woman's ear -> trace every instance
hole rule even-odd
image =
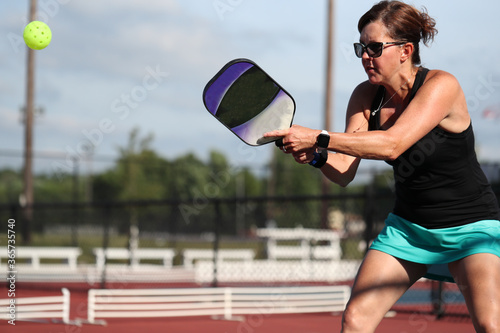
[[[411,58],[414,51],[414,47],[413,43],[407,43],[401,46],[401,61],[402,63],[406,61]]]

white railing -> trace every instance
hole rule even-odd
[[[240,261],[249,262],[253,260],[255,256],[254,250],[250,249],[217,249],[217,262],[232,261]],[[214,259],[214,249],[185,249],[183,252],[183,263],[184,267],[191,269],[194,267],[193,263],[198,260],[202,260],[206,261]]]
[[[43,318],[48,319],[60,319],[63,323],[68,324],[70,323],[69,317],[70,315],[70,293],[67,288],[62,288],[62,296],[27,297],[11,299],[0,299],[0,319],[7,320],[20,320],[39,319]]]
[[[98,270],[102,270],[105,264],[105,260],[112,260],[121,259],[131,261],[130,266],[131,268],[136,269],[140,268],[140,261],[149,259],[154,260],[161,260],[164,268],[168,269],[172,267],[172,262],[175,255],[175,251],[171,249],[153,248],[139,248],[131,251],[127,248],[94,248],[93,252],[96,257],[96,267]]]
[[[16,247],[15,256],[16,260],[23,259],[29,259],[30,263],[28,265],[35,269],[40,269],[40,259],[56,259],[64,261],[68,268],[75,270],[77,267],[77,258],[82,252],[80,248],[72,247]],[[0,250],[0,259],[10,259],[6,246]]]
[[[346,286],[315,286],[313,287],[220,288],[164,289],[100,290],[90,289],[88,295],[88,323],[97,323],[97,318],[127,318],[205,316],[221,316],[225,319],[232,319],[234,315],[267,314],[338,312],[343,311],[350,295],[350,288]]]
[[[285,260],[281,261],[273,260],[255,260],[248,262],[233,261],[231,262],[218,262],[216,271],[214,268],[214,263],[210,261],[198,261],[195,265],[195,278],[197,283],[202,284],[210,283],[216,280],[221,283],[294,283],[308,282],[325,283],[330,284],[353,280],[360,266],[361,260],[323,261],[299,261]]]
[[[269,259],[274,260],[300,260],[304,261],[325,260],[341,260],[342,252],[340,244],[341,235],[338,231],[298,228],[265,228],[263,229],[257,229],[257,236],[267,239],[267,254]],[[300,243],[297,245],[284,245],[279,243],[284,241],[295,241]]]

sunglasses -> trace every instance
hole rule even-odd
[[[384,45],[402,45],[406,43],[407,42],[374,42],[367,45],[366,45],[362,43],[354,43],[354,49],[355,53],[358,58],[362,58],[364,52],[367,52],[368,56],[372,58],[376,58],[381,56],[383,50],[386,46]]]

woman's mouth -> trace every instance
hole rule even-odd
[[[376,69],[375,68],[370,66],[366,66],[365,69],[366,73],[375,73],[376,71]]]

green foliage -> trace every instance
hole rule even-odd
[[[295,162],[291,155],[284,154],[276,149],[270,168],[272,172],[267,184],[270,196],[277,196],[288,197],[295,196],[312,196],[321,194],[321,172],[307,165],[302,165]],[[285,210],[282,205],[278,205],[270,204],[268,215],[268,219],[275,221],[279,227],[294,227],[300,225],[304,227],[318,227],[320,224],[320,203],[317,201],[302,201],[290,203]]]
[[[114,170],[109,170],[93,177],[93,182],[92,186],[93,192],[92,197],[94,201],[99,202],[105,202],[116,201],[120,196],[121,187],[122,187],[121,181],[118,176]]]
[[[296,163],[290,155],[282,154],[277,148],[266,177],[259,177],[248,168],[231,166],[225,156],[216,150],[210,152],[208,161],[204,161],[194,154],[189,153],[172,160],[165,159],[151,149],[152,135],[141,136],[139,130],[135,129],[130,133],[127,145],[118,148],[119,155],[113,167],[85,179],[81,176],[77,178],[69,176],[61,178],[51,174],[35,174],[35,202],[63,202],[84,201],[90,196],[94,202],[109,202],[172,199],[187,200],[198,197],[207,199],[245,197],[314,195],[320,194],[321,184],[321,173],[316,169]],[[7,169],[0,171],[0,203],[17,202],[19,195],[22,191],[22,175],[16,171]],[[92,196],[83,195],[87,186],[86,181],[91,181]]]
[[[0,202],[7,203],[12,203],[18,201],[19,195],[22,191],[23,184],[22,183],[22,179],[20,173],[10,169],[6,169],[4,170],[0,170]]]
[[[222,230],[237,234],[254,226],[262,227],[270,219],[275,220],[279,226],[292,227],[299,225],[306,227],[318,227],[320,218],[320,202],[312,200],[290,201],[283,205],[270,202],[248,204],[242,201],[226,202],[219,207],[219,212],[212,204],[214,199],[250,198],[316,196],[321,194],[321,172],[309,166],[296,163],[292,157],[276,149],[265,176],[257,175],[248,168],[232,166],[224,155],[217,151],[211,151],[208,160],[204,161],[194,154],[189,153],[170,160],[158,155],[151,147],[152,135],[142,135],[137,128],[130,133],[127,144],[118,148],[119,155],[112,168],[91,176],[81,177],[59,177],[49,174],[35,175],[35,203],[68,203],[92,201],[98,203],[160,201],[158,200],[182,201],[182,205],[141,207],[131,205],[114,214],[112,223],[121,232],[128,232],[130,225],[138,225],[141,230],[176,232],[181,228],[199,231],[212,231],[214,221],[220,224]],[[35,229],[41,230],[49,225],[66,221],[98,224],[108,220],[105,212],[98,211],[75,215],[69,204],[66,212],[40,212],[36,213]],[[16,203],[22,190],[22,174],[12,170],[2,170],[0,174],[0,203]],[[331,191],[337,191],[338,187],[332,186]]]

